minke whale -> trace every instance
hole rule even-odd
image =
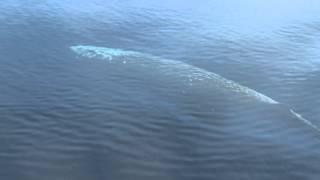
[[[116,61],[121,63],[126,64],[132,63],[140,65],[145,68],[158,67],[158,69],[165,69],[167,73],[188,78],[191,82],[209,80],[222,90],[228,91],[236,94],[239,96],[247,98],[256,101],[269,104],[281,104],[281,103],[257,91],[233,81],[225,78],[220,75],[185,63],[180,61],[172,60],[154,56],[150,54],[127,50],[118,49],[114,48],[100,47],[88,45],[77,45],[69,47],[75,53],[81,56],[89,58],[95,58],[111,62]],[[312,128],[320,132],[320,128],[314,124],[292,109],[289,109],[290,113],[297,118]],[[177,72],[185,72],[183,73],[175,73]]]

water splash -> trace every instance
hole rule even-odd
[[[132,51],[125,51],[120,49],[108,48],[104,47],[88,46],[81,45],[77,46],[71,46],[70,48],[75,52],[83,56],[91,58],[98,57],[110,60],[114,59],[112,58],[114,57],[118,57],[135,56],[139,56],[140,54],[140,53]]]

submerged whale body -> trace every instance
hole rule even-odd
[[[213,72],[209,72],[205,70],[179,61],[166,59],[154,56],[144,53],[119,49],[86,45],[79,45],[75,46],[71,46],[70,49],[77,54],[81,56],[89,58],[93,58],[110,61],[120,61],[124,64],[128,64],[132,63],[141,65],[145,68],[152,68],[156,67],[160,70],[162,70],[167,73],[186,78],[193,82],[198,81],[210,81],[210,83],[214,83],[216,87],[224,91],[228,91],[239,96],[244,97],[251,100],[264,103],[277,105],[281,103],[267,96],[252,89],[239,84],[231,80],[229,80]],[[291,109],[289,109],[290,113],[303,122],[314,129],[320,132],[320,128]]]
[[[233,81],[228,80],[217,74],[210,72],[204,70],[191,65],[189,65],[179,61],[165,59],[153,56],[148,54],[131,51],[127,51],[119,49],[107,48],[103,47],[87,46],[80,45],[78,46],[71,46],[70,48],[76,53],[82,56],[90,58],[96,58],[103,59],[111,61],[116,60],[122,60],[123,63],[131,63],[124,57],[135,57],[135,63],[139,63],[145,66],[149,64],[153,66],[155,65],[160,66],[164,66],[169,67],[165,70],[167,71],[171,69],[171,71],[178,71],[180,76],[186,76],[195,80],[199,80],[199,81],[207,79],[214,80],[215,83],[218,83],[221,88],[225,88],[229,90],[249,97],[257,100],[263,102],[271,104],[278,104],[280,103],[269,97],[258,92],[254,90],[241,85]],[[145,61],[146,57],[151,57],[146,60]],[[180,72],[184,72],[183,74]]]

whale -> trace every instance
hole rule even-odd
[[[137,65],[142,68],[155,70],[160,71],[165,74],[169,74],[172,76],[178,76],[188,82],[191,87],[197,83],[195,82],[204,82],[208,84],[212,85],[221,91],[229,92],[238,97],[252,101],[272,105],[285,105],[272,98],[253,89],[240,84],[232,80],[225,78],[220,75],[181,61],[168,59],[141,52],[116,48],[102,47],[90,45],[74,45],[69,47],[71,51],[80,56],[90,59],[97,59],[104,60],[110,63],[119,63],[124,65],[128,64],[132,64]],[[320,133],[320,128],[309,120],[305,118],[300,114],[295,111],[288,105],[285,106],[288,106],[289,113],[308,126]]]

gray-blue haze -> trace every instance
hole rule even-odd
[[[237,2],[229,0],[219,1],[174,1],[120,0],[108,1],[98,0],[34,1],[2,0],[0,7],[0,179],[13,180],[74,179],[78,180],[125,179],[304,179],[320,179],[320,133],[298,119],[289,112],[290,107],[316,125],[320,127],[320,94],[319,78],[320,74],[320,14],[320,3],[314,0],[278,1],[246,0]],[[284,104],[270,104],[249,101],[230,92],[221,90],[214,83],[189,82],[174,74],[187,74],[178,71],[168,75],[165,70],[139,68],[135,64],[111,63],[93,58],[81,57],[70,51],[69,47],[79,44],[118,48],[151,54],[166,59],[173,59],[223,76],[269,96]]]

